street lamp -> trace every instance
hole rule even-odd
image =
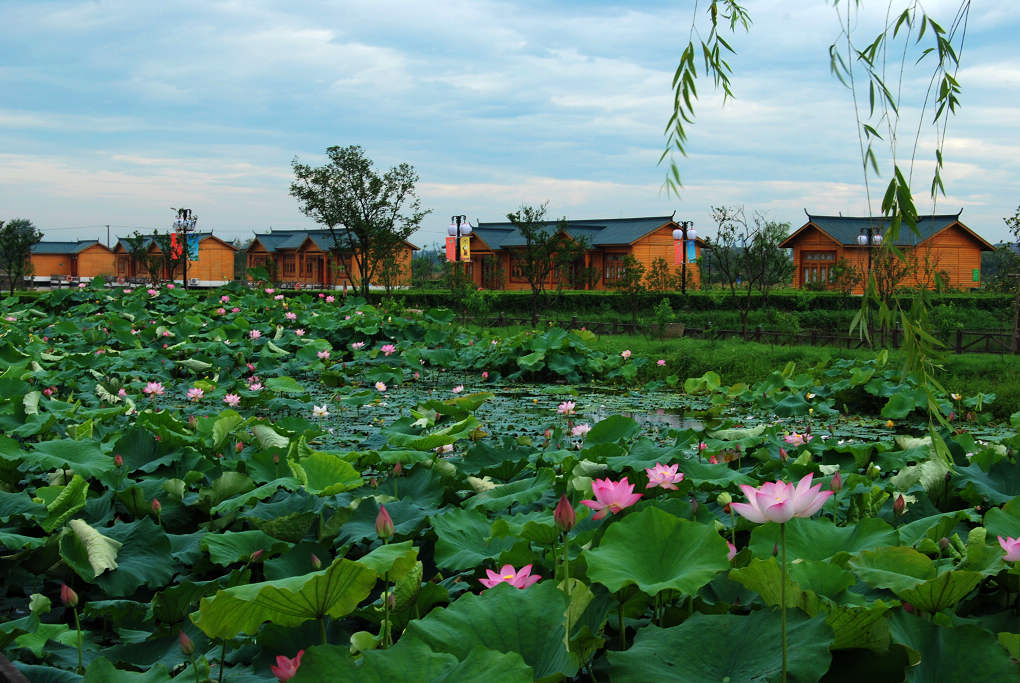
[[[462,261],[461,238],[469,236],[472,230],[466,215],[455,215],[451,217],[451,223],[448,229],[448,235],[455,238],[454,261]]]
[[[673,230],[673,238],[676,246],[676,242],[682,241],[682,249],[680,249],[682,272],[682,278],[681,289],[683,294],[686,295],[687,265],[688,257],[687,253],[688,243],[688,239],[693,240],[697,239],[693,221],[684,221],[680,223],[681,227]]]
[[[198,217],[192,213],[191,209],[182,208],[177,210],[177,216],[173,223],[175,229],[182,234],[183,250],[184,255],[183,268],[183,287],[188,290],[188,285],[187,266],[190,254],[189,252],[188,233],[194,230],[197,224]]]
[[[868,260],[867,273],[868,281],[870,281],[872,266],[872,247],[881,245],[883,237],[881,231],[875,228],[861,228],[860,232],[857,239],[860,246],[868,248]]]

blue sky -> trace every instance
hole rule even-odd
[[[0,54],[0,218],[30,217],[49,239],[104,238],[108,223],[114,236],[170,226],[172,205],[194,208],[200,227],[230,239],[275,227],[312,227],[288,193],[292,159],[319,164],[327,146],[360,144],[381,170],[406,160],[418,169],[421,202],[433,212],[413,240],[424,247],[441,240],[452,213],[497,222],[524,203],[548,203],[549,216],[575,218],[670,215],[693,220],[701,234],[714,234],[709,207],[738,204],[798,228],[812,214],[868,214],[850,94],[829,72],[828,45],[839,37],[839,22],[830,0],[747,1],[753,28],[731,37],[734,99],[725,105],[703,79],[687,157],[679,160],[684,187],[679,198],[661,191],[666,169],[657,165],[672,99],[670,81],[692,25],[693,2],[284,2],[241,0],[160,3],[135,0],[57,2],[8,0],[0,4],[0,25],[7,27]],[[1002,220],[1020,205],[1020,53],[1014,39],[1020,29],[1020,5],[1004,1],[973,4],[959,74],[963,107],[950,122],[944,155],[947,196],[938,199],[937,213],[963,212],[962,220],[991,242],[1007,237]],[[902,163],[908,163],[926,77],[922,70],[906,71],[898,141]],[[916,201],[923,212],[932,210],[928,189],[935,142],[932,129],[922,127],[914,179]],[[888,5],[866,0],[854,23],[862,40],[873,32]],[[933,0],[924,5],[947,28],[959,2]],[[871,194],[880,196],[890,169],[883,163],[883,177],[872,183]]]

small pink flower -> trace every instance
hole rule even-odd
[[[657,361],[657,365],[661,367],[666,365],[666,363],[665,359],[658,359]]]
[[[162,384],[158,382],[148,382],[142,392],[150,396],[160,395],[164,395],[164,388]]]
[[[158,296],[159,293],[156,289],[150,288],[146,292],[151,296]]]
[[[413,378],[416,380],[420,378],[420,373],[417,371],[416,370],[413,374]]]
[[[396,351],[396,347],[392,344],[385,344],[380,349],[385,356],[388,356],[392,354]]]
[[[223,303],[227,303],[230,301],[230,297],[227,295],[222,295],[219,300]]]
[[[377,381],[375,384],[375,388],[379,391],[384,393],[387,389],[387,385],[381,381]]]
[[[481,375],[481,376],[483,380],[487,380],[489,376],[489,375],[488,371],[483,371]]]
[[[124,388],[120,388],[118,391],[118,396],[122,397],[126,397],[127,396],[127,392]]]
[[[264,290],[266,294],[273,294],[275,291],[275,289],[273,288],[267,288]]]
[[[240,312],[241,309],[237,307],[233,307],[231,310],[231,312],[236,313]]]
[[[576,403],[572,401],[565,401],[558,405],[557,409],[557,413],[563,415],[571,415],[575,413]]]
[[[260,338],[261,336],[261,331],[256,329],[254,329],[249,332],[251,340],[256,340]]]
[[[320,360],[328,360],[330,357],[330,352],[327,350],[322,350],[318,352],[317,351],[317,355]]]
[[[282,300],[284,299],[284,295],[282,294],[276,294],[278,295],[274,296],[274,300]]]
[[[1020,538],[1017,538],[998,536],[998,540],[1005,553],[1006,553],[1003,559],[1008,562],[1016,562],[1020,561]]]
[[[280,655],[276,657],[276,665],[271,666],[272,673],[277,677],[278,681],[288,681],[296,674],[300,666],[304,650],[300,650],[293,659]]]
[[[591,426],[586,423],[581,423],[583,424],[578,424],[572,427],[571,432],[572,436],[577,437],[583,437],[591,430]]]
[[[263,389],[263,385],[259,382],[256,381],[251,383],[248,388],[249,391],[255,392],[259,391]]]
[[[503,566],[498,573],[487,569],[488,579],[478,579],[482,584],[488,588],[492,588],[500,583],[508,583],[520,589],[524,589],[536,583],[541,577],[540,575],[531,575],[532,564],[525,565],[518,571],[514,569],[512,565],[507,564]]]
[[[297,314],[289,311],[285,313],[285,318],[288,320],[294,320],[297,318]]]
[[[452,393],[457,394],[461,393],[464,389],[464,385],[457,385],[452,389]]]
[[[332,295],[328,295],[330,296],[326,296],[325,301],[328,303],[332,303],[335,301],[335,297]]]
[[[795,432],[792,434],[784,435],[784,441],[793,446],[799,446],[804,445],[812,440],[812,434],[799,434]]]
[[[735,545],[727,540],[728,551],[727,556],[728,561],[732,561],[737,553],[737,549]]]
[[[46,387],[48,388],[43,389],[42,393],[46,396],[49,397],[53,395],[54,391],[51,387]]]
[[[756,523],[773,522],[784,523],[795,517],[809,517],[819,510],[828,498],[833,495],[833,491],[821,491],[821,483],[811,487],[813,474],[809,473],[795,485],[781,481],[767,482],[756,488],[746,485],[740,485],[749,503],[731,503],[731,508],[749,520]]]
[[[221,307],[217,309],[216,312],[219,315],[224,315],[226,312],[227,311],[223,308]]]
[[[187,391],[186,396],[190,401],[196,402],[203,398],[204,394],[204,390],[200,388],[196,387],[192,387]]]
[[[175,289],[175,285],[173,283],[169,283],[165,286],[167,286],[167,289],[171,290]]]
[[[684,473],[677,473],[678,468],[678,464],[674,464],[670,466],[665,466],[657,462],[654,468],[646,468],[646,472],[650,482],[645,487],[650,488],[657,486],[667,489],[677,490],[676,484],[681,482],[684,477]]]
[[[224,396],[223,401],[228,405],[232,407],[236,407],[240,404],[241,398],[238,394],[229,393]]]
[[[375,523],[375,527],[377,534],[380,538],[385,539],[392,537],[395,532],[394,524],[392,519],[384,505],[380,505]]]
[[[361,350],[365,346],[365,342],[353,342],[355,343],[351,343],[351,348],[354,352],[355,351]]]
[[[319,293],[318,296],[318,298],[323,299],[325,295],[323,293]]]
[[[78,286],[79,289],[84,288],[88,285],[85,283],[79,283]]]
[[[633,493],[633,484],[629,483],[627,477],[623,477],[619,482],[614,482],[607,478],[601,480],[596,479],[592,484],[595,500],[582,500],[580,503],[596,511],[591,519],[596,520],[605,517],[607,512],[615,514],[637,502],[643,495]]]
[[[632,353],[629,349],[625,349],[627,350],[622,351],[620,355],[625,360],[630,358],[632,354]]]

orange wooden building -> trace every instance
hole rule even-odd
[[[664,259],[672,272],[682,266],[672,231],[681,227],[670,216],[608,219],[568,220],[564,232],[565,238],[576,241],[584,237],[587,244],[584,255],[571,267],[566,288],[610,289],[622,274],[626,256],[631,255],[648,269],[657,258]],[[525,244],[524,237],[511,222],[489,223],[481,222],[470,234],[470,262],[463,265],[477,287],[488,289],[530,289],[520,256]],[[689,248],[687,269],[689,286],[697,287],[700,282],[698,260],[705,243],[698,237]],[[551,230],[558,229],[560,221],[545,221],[545,228]],[[586,270],[592,276],[586,279],[583,274]],[[550,285],[557,284],[554,273]]]
[[[101,275],[111,279],[114,273],[114,252],[97,240],[80,240],[75,242],[65,241],[41,241],[31,247],[30,260],[35,281],[48,281],[53,279],[82,278],[87,279]]]
[[[198,239],[198,259],[189,261],[187,267],[187,276],[189,281],[208,286],[224,284],[234,279],[234,256],[238,248],[210,233],[195,233],[191,236]],[[125,239],[120,238],[114,248],[113,253],[116,260],[116,276],[126,280],[134,278],[148,278],[149,274],[145,263],[132,263],[129,247]],[[151,236],[146,236],[146,254],[151,255],[161,255],[160,247]],[[181,279],[184,271],[179,265],[174,272],[175,279]],[[163,279],[169,279],[169,273],[162,273]]]
[[[352,251],[341,252],[339,257],[333,253],[333,238],[328,230],[275,230],[268,233],[256,233],[255,238],[247,249],[247,268],[266,267],[277,281],[290,285],[316,288],[357,287],[360,283],[360,271]],[[393,284],[405,286],[410,284],[412,253],[420,248],[405,241],[397,256],[396,262],[398,271],[395,275]],[[382,274],[377,266],[371,285],[376,286],[384,285]]]
[[[918,223],[919,236],[904,225],[895,244],[904,254],[911,270],[900,283],[901,287],[934,286],[934,272],[948,275],[947,286],[956,290],[980,287],[981,252],[994,250],[993,246],[961,222],[958,214],[920,216]],[[859,240],[870,228],[873,236],[886,231],[881,218],[863,217],[825,216],[807,214],[808,221],[778,246],[793,249],[794,286],[800,289],[813,282],[830,283],[834,265],[843,260],[863,275],[867,273],[870,249],[875,256],[874,236],[871,246],[861,245]],[[863,293],[863,282],[853,290],[858,294]]]

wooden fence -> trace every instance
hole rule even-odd
[[[678,323],[670,323],[660,330],[659,326],[627,321],[581,321],[576,316],[568,320],[540,319],[539,329],[551,323],[566,329],[586,329],[597,334],[644,334],[666,338],[689,337],[704,339],[742,338],[752,341],[777,345],[825,345],[851,349],[868,348],[869,342],[857,335],[814,330],[795,332],[757,328],[748,329],[746,333],[737,329],[687,327]],[[956,353],[984,353],[1013,354],[1013,332],[1006,330],[967,330],[959,329],[948,339],[942,339],[945,348]],[[870,334],[872,344],[880,348],[898,348],[902,346],[904,334],[900,328],[886,330],[872,330]],[[473,323],[492,327],[511,326],[531,326],[531,318],[513,318],[500,315],[496,318],[472,319]]]

